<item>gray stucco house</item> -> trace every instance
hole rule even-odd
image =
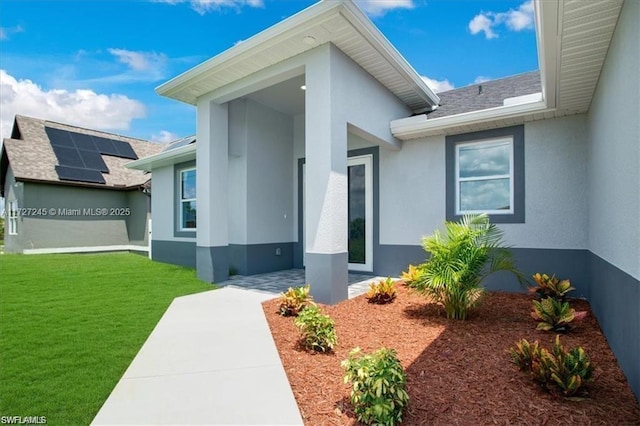
[[[632,0],[564,1],[534,1],[540,70],[436,95],[352,0],[322,1],[216,56],[157,88],[159,94],[197,107],[197,143],[133,162],[130,167],[154,171],[152,258],[160,261],[195,266],[201,280],[225,282],[230,266],[244,275],[302,266],[317,301],[333,304],[347,298],[347,270],[395,276],[409,264],[425,259],[419,239],[466,212],[487,212],[502,228],[524,273],[544,272],[571,279],[581,296],[587,297],[637,396],[640,392],[640,47],[640,2]],[[516,283],[500,276],[491,287],[519,291]]]
[[[138,158],[153,155],[164,148],[160,145],[136,139],[23,116],[17,114],[10,138],[4,139],[0,152],[0,186],[5,202],[5,251],[25,254],[106,251],[148,251],[148,240],[150,212],[150,174],[126,168],[124,164]]]

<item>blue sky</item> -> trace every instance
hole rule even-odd
[[[2,0],[0,10],[0,136],[9,137],[14,114],[22,114],[152,140],[165,141],[195,133],[195,107],[157,96],[155,87],[256,33],[313,4],[313,0],[102,0],[67,1],[58,0]],[[439,91],[538,69],[532,5],[530,0],[356,0],[385,35],[436,91]]]

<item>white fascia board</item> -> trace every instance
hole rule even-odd
[[[547,107],[545,101],[531,103],[497,107],[483,110],[475,111],[432,119],[428,119],[426,114],[391,121],[390,125],[392,133],[398,139],[404,140],[421,137],[423,133],[436,131],[464,125],[469,125],[496,120],[518,117],[541,112],[551,111],[553,110]]]
[[[266,42],[271,41],[271,44],[278,42],[286,37],[286,33],[299,26],[304,22],[314,19],[318,19],[322,15],[341,6],[342,1],[322,1],[311,6],[272,26],[241,42],[170,80],[155,89],[158,94],[164,96],[169,97],[184,85],[191,82],[204,74],[220,65],[232,60],[240,59],[244,56],[251,56],[255,53],[253,50],[262,48]]]
[[[196,144],[191,144],[186,146],[153,155],[136,160],[125,164],[125,168],[147,171],[151,171],[155,168],[163,167],[195,159],[196,153]]]
[[[364,14],[360,8],[351,1],[347,1],[343,3],[346,10],[350,12],[349,14],[342,13],[344,17],[349,20],[356,30],[361,33],[366,40],[406,79],[409,81],[420,94],[425,93],[424,100],[436,109],[441,99],[428,86],[417,72],[382,33],[379,29],[376,28],[368,17]]]
[[[559,69],[560,63],[561,42],[562,24],[559,18],[561,16],[562,1],[551,1],[535,0],[534,5],[535,15],[536,37],[543,98],[549,108],[556,108],[557,98]]]

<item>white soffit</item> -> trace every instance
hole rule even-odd
[[[325,0],[314,5],[244,41],[158,87],[156,91],[161,95],[195,105],[199,97],[282,61],[329,42],[336,46],[386,87],[414,111],[429,110],[440,101],[437,95],[429,89],[419,75],[351,0]]]
[[[573,0],[562,0],[558,6],[559,18],[557,24],[558,43],[557,50],[558,60],[556,65],[557,85],[556,90],[557,108],[560,113],[565,114],[582,113],[588,111],[609,47],[616,26],[624,0],[601,0],[595,1]],[[542,8],[547,7],[547,2],[541,1]]]

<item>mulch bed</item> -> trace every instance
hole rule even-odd
[[[588,385],[589,396],[581,401],[571,401],[544,392],[510,362],[507,350],[522,338],[539,341],[543,347],[551,349],[555,334],[536,330],[529,313],[531,309],[531,295],[491,292],[467,321],[447,320],[443,309],[399,284],[397,300],[387,305],[373,305],[363,296],[332,306],[322,306],[323,311],[335,319],[338,344],[333,354],[315,354],[306,352],[298,346],[299,333],[291,318],[277,315],[278,299],[265,302],[263,308],[303,419],[307,425],[357,425],[349,400],[350,385],[342,383],[344,372],[339,365],[353,347],[359,346],[367,353],[385,346],[395,349],[407,374],[407,389],[410,399],[403,421],[404,425],[464,425],[519,424],[560,425],[577,424],[640,425],[640,407],[613,355],[587,302],[583,300],[572,300],[574,309],[589,311],[588,317],[560,339],[566,348],[583,346],[595,366],[595,380]]]

